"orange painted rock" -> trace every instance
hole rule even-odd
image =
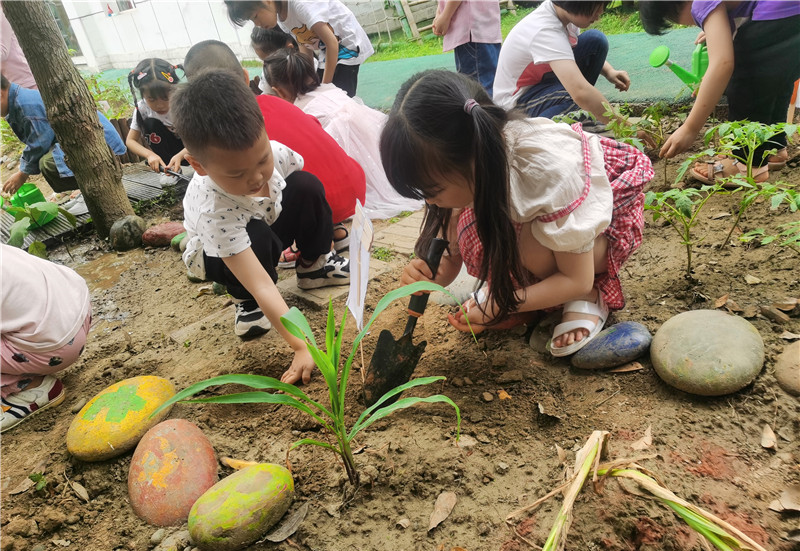
[[[197,426],[184,419],[172,419],[162,422],[152,428],[142,437],[132,457],[128,480],[128,488],[131,505],[138,516],[150,524],[161,526],[177,525],[186,522],[190,510],[197,499],[217,482],[217,463],[214,450],[210,442]]]
[[[155,376],[140,376],[121,381],[109,387],[90,400],[73,419],[66,436],[67,449],[73,456],[85,461],[100,461],[114,457],[134,448],[144,434],[152,427],[167,417],[171,408],[166,408],[153,418],[151,414],[176,393],[173,386],[167,379]]]
[[[255,464],[234,473],[214,485],[196,501],[189,514],[188,527],[192,543],[204,551],[234,551],[242,549],[263,537],[282,517],[291,505],[294,495],[294,483],[290,472],[284,467],[274,464]]]

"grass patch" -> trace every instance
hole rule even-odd
[[[372,253],[372,257],[377,260],[385,262],[389,262],[396,256],[394,252],[390,249],[385,247],[379,247],[374,249]]]

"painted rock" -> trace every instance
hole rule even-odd
[[[109,232],[109,239],[111,247],[115,250],[120,251],[126,251],[140,246],[142,242],[141,239],[146,227],[145,221],[137,215],[128,215],[114,222]]]
[[[181,243],[185,240],[187,236],[185,231],[180,233],[172,238],[170,244],[171,248],[177,252],[182,252],[181,247]],[[185,251],[185,245],[184,248]]]
[[[644,325],[631,321],[625,321],[606,328],[599,333],[585,346],[573,355],[571,362],[572,366],[581,369],[601,369],[619,366],[634,360],[647,352],[652,340],[652,336]]]
[[[698,310],[682,313],[666,321],[656,333],[651,344],[651,358],[656,373],[668,384],[683,391],[704,396],[718,396],[738,391],[753,381],[760,371],[764,362],[764,345],[758,331],[743,318],[712,310]]]
[[[67,449],[74,456],[85,461],[99,461],[114,457],[134,448],[143,435],[152,427],[167,417],[171,408],[165,408],[157,416],[149,417],[155,410],[175,394],[174,387],[168,380],[154,376],[140,376],[121,381],[109,387],[90,400],[79,412],[73,420],[67,432]]]
[[[290,472],[284,467],[274,464],[255,464],[236,472],[217,483],[197,500],[189,513],[188,527],[193,545],[205,551],[232,551],[241,549],[260,539],[273,526],[280,520],[291,504],[294,494],[294,483]]]
[[[784,350],[778,357],[775,364],[775,376],[780,386],[788,393],[800,397],[800,341],[797,341],[787,346]]]
[[[191,507],[200,496],[217,482],[217,463],[214,450],[210,442],[197,426],[184,419],[171,419],[162,422],[150,429],[139,442],[133,455],[129,472],[128,487],[131,504],[136,514],[148,523],[160,526],[178,525],[186,522]]]
[[[181,222],[172,221],[150,227],[142,235],[142,243],[146,246],[161,247],[170,245],[173,238],[184,232],[184,228]]]

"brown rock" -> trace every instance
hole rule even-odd
[[[772,321],[779,324],[784,324],[789,322],[790,320],[789,316],[772,306],[760,306],[760,312],[763,316]]]
[[[796,396],[800,396],[800,341],[797,341],[787,346],[784,350],[778,357],[775,364],[775,376],[780,386],[788,393]]]
[[[170,245],[172,238],[185,231],[182,222],[168,222],[148,228],[142,235],[142,243],[146,246],[161,247]]]

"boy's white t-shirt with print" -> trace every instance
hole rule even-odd
[[[551,70],[549,62],[561,60],[575,60],[572,48],[576,45],[580,29],[572,23],[565,25],[559,20],[551,0],[545,0],[536,10],[521,20],[511,31],[503,43],[499,56],[494,84],[493,101],[507,110],[514,108],[519,97],[528,88],[541,82],[543,76]]]
[[[187,233],[187,245],[183,258],[190,275],[205,279],[205,268],[203,253],[211,257],[226,258],[242,252],[252,245],[246,227],[251,220],[260,219],[271,225],[281,213],[282,190],[286,187],[285,177],[303,168],[304,160],[300,155],[279,142],[271,141],[275,167],[268,184],[270,197],[237,196],[225,192],[208,176],[194,175],[188,187],[183,201],[184,211],[184,227]]]
[[[374,53],[370,40],[352,12],[340,0],[288,0],[287,5],[287,16],[285,20],[278,21],[280,27],[285,31],[294,35],[298,43],[305,44],[321,52],[319,62],[324,67],[326,52],[323,44],[311,29],[314,24],[321,22],[327,22],[339,41],[338,63],[346,65],[359,65]]]

